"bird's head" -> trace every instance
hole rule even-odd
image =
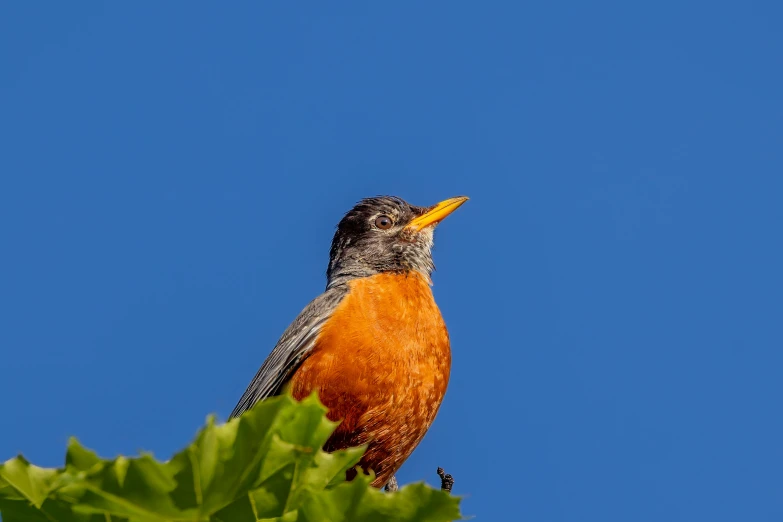
[[[333,286],[356,278],[369,276],[383,272],[395,272],[416,271],[424,275],[428,280],[434,268],[432,257],[434,227],[466,201],[467,197],[450,198],[431,207],[420,207],[411,205],[400,198],[388,196],[380,196],[362,200],[351,209],[339,223],[331,245],[329,266],[327,270],[328,286]]]

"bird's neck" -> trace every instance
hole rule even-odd
[[[386,273],[406,274],[422,278],[428,285],[432,286],[431,274],[431,270],[408,269],[392,270],[387,270],[381,271],[368,268],[362,269],[341,270],[329,273],[326,289],[332,288],[347,284],[354,280],[375,276],[379,274]]]

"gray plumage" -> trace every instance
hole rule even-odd
[[[321,329],[348,290],[347,285],[340,285],[329,289],[308,304],[285,331],[273,350],[261,366],[231,414],[231,418],[238,416],[262,399],[278,394],[290,376],[312,348]]]

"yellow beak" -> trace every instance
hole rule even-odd
[[[418,232],[424,228],[438,223],[444,219],[470,198],[462,196],[448,199],[441,202],[432,207],[425,213],[413,219],[404,229]]]

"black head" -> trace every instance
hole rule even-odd
[[[469,198],[464,197],[452,198],[431,207],[419,207],[412,205],[397,197],[381,196],[362,200],[347,213],[339,223],[331,245],[329,266],[327,271],[328,287],[343,283],[351,279],[373,275],[382,272],[393,272],[418,271],[428,278],[434,268],[431,251],[435,226]]]

